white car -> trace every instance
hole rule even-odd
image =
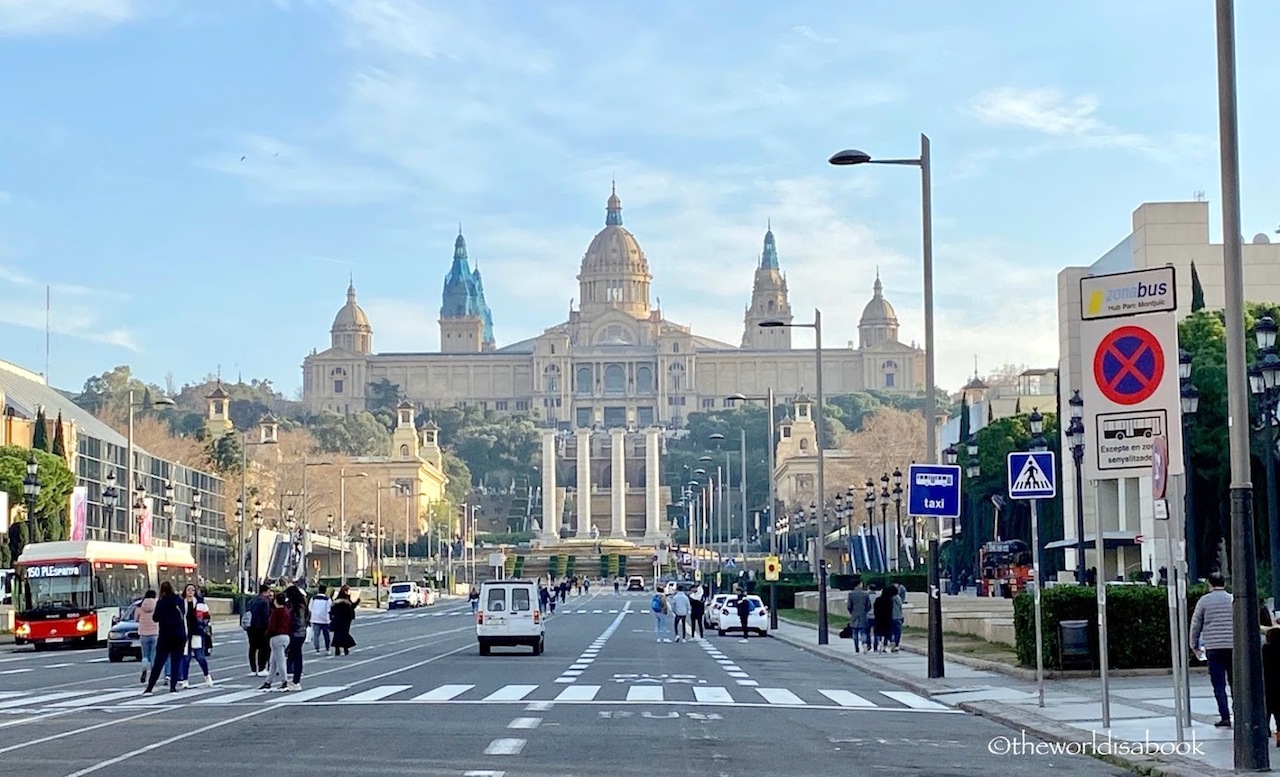
[[[736,606],[737,596],[726,597],[726,601],[717,609],[715,617],[715,627],[719,636],[724,636],[727,632],[734,631],[743,632]],[[745,598],[749,601],[750,611],[747,623],[747,629],[762,636],[767,636],[769,629],[769,612],[761,597],[754,595],[749,595]]]
[[[488,656],[493,646],[531,646],[534,655],[541,655],[545,648],[545,623],[538,605],[537,585],[534,581],[510,579],[485,581],[481,584],[478,610],[476,616],[476,632],[480,655]]]
[[[387,598],[387,606],[388,610],[400,608],[416,608],[425,604],[426,592],[413,582],[394,583],[390,586]]]
[[[731,596],[727,594],[716,594],[705,607],[704,614],[704,628],[716,628],[718,615],[718,611]]]

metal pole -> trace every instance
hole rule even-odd
[[[345,468],[340,468],[340,582],[340,586],[346,586],[346,562],[345,564],[347,540],[345,510]]]
[[[1174,562],[1174,548],[1173,529],[1174,515],[1165,522],[1166,569],[1167,571],[1166,586],[1168,617],[1170,632],[1171,670],[1173,677],[1173,706],[1175,714],[1175,725],[1176,741],[1181,744],[1184,740],[1184,735],[1180,662],[1180,641],[1177,634],[1180,622],[1177,610],[1176,566]]]
[[[746,544],[748,536],[747,478],[746,439],[745,427],[740,432],[740,459],[741,463],[740,482],[741,510],[742,508],[741,523],[742,532],[741,543],[744,569],[746,565],[747,551]]]
[[[777,521],[776,508],[776,488],[774,479],[776,434],[774,416],[774,389],[770,386],[767,390],[768,429],[769,437],[767,449],[768,481],[768,512],[770,523],[770,546],[772,555],[778,555]],[[778,626],[777,601],[776,597],[777,585],[774,581],[770,586],[770,628],[776,630]]]
[[[937,462],[934,333],[931,168],[930,139],[921,133],[922,221],[923,305],[925,364],[925,395],[923,409],[925,417],[926,463],[932,464]],[[930,539],[930,586],[928,644],[928,678],[941,678],[945,676],[941,600],[937,589],[939,574],[938,541]]]
[[[1038,500],[1030,500],[1033,550],[1033,568],[1032,572],[1034,584],[1034,617],[1038,706],[1043,708],[1045,704],[1042,617],[1041,590],[1042,589],[1040,540],[1038,518]]]
[[[134,390],[129,388],[128,395],[127,450],[127,460],[126,489],[128,509],[128,524],[126,536],[129,542],[140,541],[141,539],[134,506],[134,476]]]
[[[1192,462],[1190,440],[1190,416],[1184,415],[1183,422],[1184,498],[1185,522],[1182,534],[1185,542],[1185,561],[1187,568],[1184,578],[1193,583],[1197,581],[1199,568],[1198,549],[1199,531],[1197,527],[1194,507]],[[1185,599],[1183,608],[1185,611]]]
[[[823,368],[822,324],[821,311],[815,308],[814,315],[816,371],[816,429],[818,508],[816,522],[816,553],[818,560],[818,645],[825,645],[829,643],[828,625],[827,581],[825,551],[825,464]]]
[[[1275,436],[1273,432],[1274,415],[1277,405],[1276,401],[1280,396],[1273,391],[1268,391],[1265,399],[1260,408],[1264,425],[1262,431],[1263,443],[1262,447],[1265,460],[1265,467],[1268,519],[1270,542],[1271,595],[1274,607],[1280,600],[1280,561],[1280,511],[1277,500],[1275,449]]]
[[[375,591],[375,609],[380,609],[381,579],[381,498],[382,488],[379,480],[375,480],[376,499],[375,504],[375,525],[373,541],[375,550],[374,557],[374,572],[371,576]]]
[[[249,520],[249,505],[247,499],[247,431],[242,436],[242,445],[241,490],[240,501],[243,522]],[[240,555],[238,577],[244,578],[250,574],[247,561],[242,534],[241,533],[239,551]],[[256,586],[261,580],[254,581],[242,580],[241,587],[248,593],[257,594]],[[255,545],[252,555],[256,568],[258,548],[257,548],[259,536],[255,527],[254,538]]]
[[[404,562],[405,576],[407,582],[410,578],[410,534],[411,518],[413,503],[414,490],[411,485],[406,491],[406,523],[405,546],[405,558]]]
[[[1109,663],[1109,652],[1107,634],[1107,612],[1105,552],[1105,535],[1102,520],[1100,501],[1097,497],[1097,481],[1092,484],[1095,494],[1095,515],[1096,595],[1098,615],[1099,672],[1101,688],[1101,711],[1102,725],[1105,729],[1110,727]]]
[[[307,465],[305,456],[302,463],[302,479],[300,501],[301,501],[300,522],[298,527],[299,561],[302,568],[300,576],[305,579],[307,575],[307,549],[310,539],[310,526],[308,517],[307,498]]]
[[[1084,517],[1082,483],[1082,463],[1084,450],[1083,445],[1072,446],[1075,480],[1074,499],[1075,503],[1077,543],[1077,585],[1084,585],[1086,581],[1086,565]]]
[[[1239,135],[1237,115],[1233,0],[1216,0],[1216,17],[1223,238],[1229,447],[1231,480],[1231,515],[1233,618],[1233,643],[1234,765],[1237,770],[1266,770],[1270,766],[1267,748],[1268,731],[1257,623],[1258,592],[1254,543],[1252,486],[1250,479],[1249,409],[1246,376],[1242,250],[1240,228]]]

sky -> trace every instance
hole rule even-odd
[[[644,3],[364,0],[0,0],[0,211],[0,359],[45,370],[45,286],[52,286],[51,383],[68,388],[122,363],[152,383],[196,381],[210,374],[270,379],[288,395],[298,391],[303,356],[328,346],[328,330],[352,276],[380,351],[435,351],[441,290],[460,223],[483,276],[499,345],[533,336],[567,316],[583,251],[602,225],[611,181],[616,180],[626,223],[646,252],[664,315],[705,336],[737,343],[766,224],[771,222],[798,322],[822,309],[825,346],[853,341],[878,268],[907,342],[923,340],[919,174],[912,167],[831,167],[829,154],[853,146],[881,158],[916,156],[922,131],[932,138],[938,382],[954,390],[978,369],[1057,364],[1055,276],[1063,266],[1090,264],[1130,232],[1131,212],[1145,201],[1190,200],[1203,191],[1220,235],[1213,3],[1196,0],[1114,0],[860,3],[808,0],[653,0]],[[1237,12],[1244,234],[1280,227],[1280,155],[1271,137],[1280,121],[1279,3],[1241,0]]]

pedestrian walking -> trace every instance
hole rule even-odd
[[[539,584],[538,589],[538,600],[540,612],[544,615],[547,613],[549,600],[549,593],[545,585]]]
[[[891,652],[899,652],[900,642],[904,618],[903,607],[905,600],[906,591],[905,587],[899,584],[889,586],[894,593],[892,600],[890,638],[892,642]]]
[[[1262,654],[1264,674],[1264,684],[1266,707],[1269,719],[1274,722],[1274,734],[1277,748],[1280,748],[1280,627],[1273,627],[1266,630]]]
[[[749,637],[749,630],[748,626],[750,614],[755,605],[748,599],[744,590],[740,588],[737,593],[737,598],[734,604],[739,620],[742,635],[741,642],[746,643]]]
[[[468,598],[473,616],[477,614],[480,596],[478,589],[473,585],[470,589],[468,596]]]
[[[323,636],[324,650],[326,654],[330,651],[331,645],[330,613],[332,602],[326,593],[326,587],[321,585],[311,600],[309,607],[313,652],[320,653],[321,636]]]
[[[676,593],[669,598],[671,611],[674,617],[675,642],[683,642],[688,638],[687,629],[687,623],[691,609],[691,603],[689,597],[684,591],[677,588]]]
[[[259,587],[258,595],[249,604],[249,626],[245,629],[248,645],[248,657],[251,676],[266,677],[271,651],[267,630],[268,622],[272,609],[273,599],[270,586],[264,584]]]
[[[887,585],[880,592],[873,603],[875,652],[885,652],[891,640],[892,635],[894,606],[898,600],[895,586]]]
[[[620,581],[617,577],[613,581],[613,588],[616,596],[620,592]]]
[[[656,641],[660,643],[671,643],[670,630],[667,622],[667,618],[670,612],[669,604],[665,595],[660,590],[655,592],[651,600],[651,611],[654,615],[655,621],[655,631]]]
[[[159,625],[153,618],[157,602],[157,595],[155,590],[149,588],[136,606],[134,618],[138,625],[138,630],[141,652],[141,684],[147,682],[149,672],[155,661],[157,643],[159,634]]]
[[[199,595],[195,584],[187,584],[183,591],[183,603],[185,615],[186,639],[185,647],[180,662],[180,671],[179,688],[184,690],[188,685],[190,664],[194,660],[202,669],[204,686],[212,686],[213,682],[206,657],[209,643],[210,611],[203,597]]]
[[[151,618],[158,624],[158,635],[155,658],[152,664],[145,694],[152,694],[162,667],[169,666],[169,688],[171,693],[177,693],[179,680],[178,663],[184,650],[186,639],[185,614],[182,599],[175,592],[171,582],[165,581],[161,585],[158,599]]]
[[[1193,613],[1190,629],[1190,645],[1198,651],[1198,657],[1206,661],[1220,717],[1215,726],[1221,728],[1231,727],[1227,688],[1232,685],[1232,663],[1233,631],[1232,596],[1225,591],[1225,580],[1219,572],[1208,575],[1207,581],[1211,590],[1199,599]]]
[[[590,589],[590,578],[584,578],[583,583],[583,592],[589,595]]]
[[[880,589],[875,588],[874,585],[868,588],[868,595],[871,601],[872,606],[869,612],[867,622],[867,628],[868,638],[865,646],[868,652],[878,651],[879,647],[879,640],[876,636],[875,623],[875,614],[874,603],[880,593]]]
[[[690,633],[692,638],[704,638],[705,597],[707,593],[700,583],[699,585],[695,586],[690,597]]]
[[[348,586],[342,586],[337,595],[330,610],[330,624],[333,634],[333,639],[332,643],[334,656],[350,654],[350,649],[356,644],[351,635],[351,629],[355,616],[355,607],[351,601]]]
[[[266,633],[271,651],[269,668],[266,681],[259,687],[259,691],[270,691],[278,679],[280,683],[279,691],[288,691],[288,654],[291,630],[291,618],[285,593],[280,593],[275,596],[271,606]]]
[[[309,613],[304,593],[295,585],[290,585],[285,592],[290,618],[290,635],[287,658],[287,670],[292,676],[288,690],[301,690],[300,680],[303,672],[303,648],[307,638]]]
[[[872,605],[871,598],[864,583],[860,581],[856,587],[848,593],[846,606],[850,619],[849,624],[851,631],[851,636],[856,653],[861,652],[861,645],[865,643],[869,651],[871,644],[869,629],[869,616]]]
[[[567,599],[569,585],[567,580],[562,580],[559,586],[559,597],[561,603],[565,603]]]

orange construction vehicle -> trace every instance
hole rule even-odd
[[[1002,596],[1011,598],[1021,592],[1033,576],[1032,565],[1032,556],[1029,546],[1020,540],[987,542],[983,545],[979,552],[980,577],[977,584],[977,592],[979,596]]]

